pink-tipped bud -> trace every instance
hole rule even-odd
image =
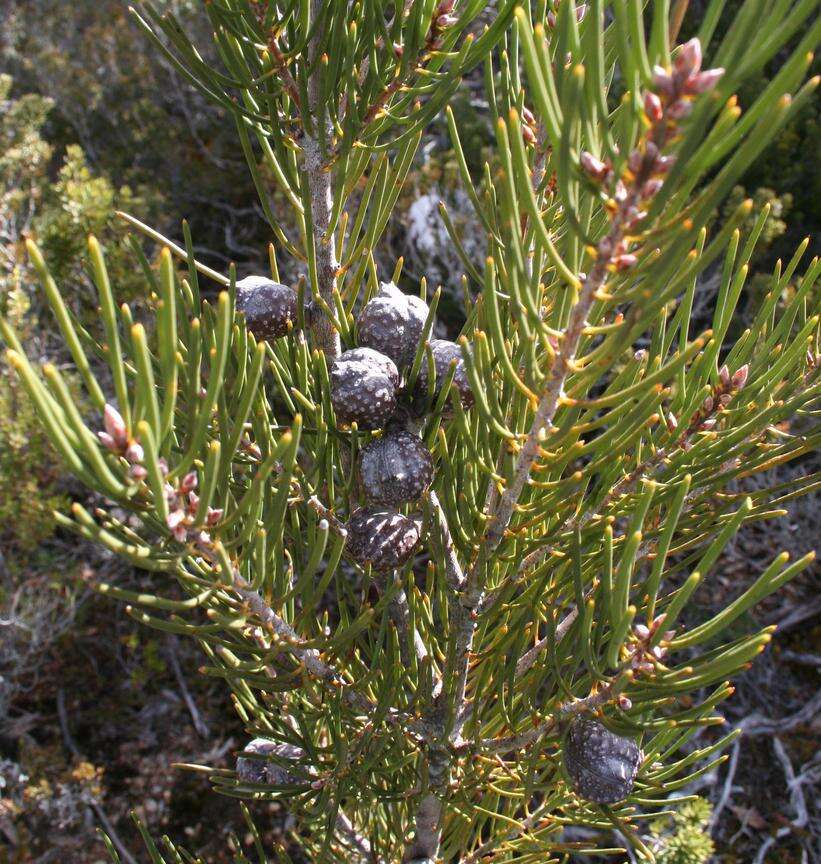
[[[167,515],[166,519],[166,523],[169,529],[173,530],[183,523],[186,513],[182,510],[174,510]]]
[[[634,228],[647,217],[647,210],[641,210],[634,206],[628,208],[625,214],[625,228],[632,229]]]
[[[656,645],[651,650],[652,655],[658,660],[663,659],[667,652],[664,647]]]
[[[158,466],[162,475],[166,477],[169,472],[169,467],[167,461],[164,457],[160,457],[157,461]]]
[[[532,128],[528,124],[523,124],[521,128],[522,130],[522,137],[526,144],[535,145],[537,139],[535,134]]]
[[[641,169],[644,157],[641,151],[637,149],[633,149],[628,156],[627,165],[630,171],[635,174]]]
[[[652,122],[657,122],[661,120],[663,116],[663,109],[660,98],[653,92],[648,91],[644,97],[644,110],[648,118]]]
[[[646,640],[650,635],[650,629],[646,625],[640,624],[634,625],[634,632],[637,637],[642,640]]]
[[[720,367],[719,372],[719,378],[723,386],[726,387],[730,385],[730,375],[729,370],[726,364],[725,364]]]
[[[620,255],[613,259],[612,262],[617,271],[623,271],[632,268],[636,264],[638,260],[636,255],[627,253],[627,254]]]
[[[188,499],[187,508],[189,513],[193,515],[196,511],[198,507],[199,501],[199,496],[193,491],[188,493]]]
[[[108,432],[98,431],[96,435],[105,448],[113,452],[118,452],[119,449],[113,437]]]
[[[648,199],[654,197],[659,192],[663,185],[663,181],[657,178],[653,178],[645,183],[642,187],[641,192],[642,199]]]
[[[713,90],[725,73],[724,69],[719,67],[690,76],[686,81],[684,87],[685,92],[692,95],[698,95]]]
[[[131,441],[128,446],[125,452],[125,458],[131,463],[141,463],[144,458],[144,451],[142,445],[135,441]]]
[[[717,422],[716,418],[712,417],[705,419],[701,424],[701,429],[705,431],[710,431],[716,426]]]
[[[682,77],[686,78],[700,70],[702,61],[702,52],[699,38],[693,38],[683,45],[675,59],[674,63],[675,69]]]
[[[580,158],[580,163],[583,170],[594,180],[601,181],[606,177],[609,169],[606,163],[598,159],[587,151],[582,151]]]
[[[224,512],[223,508],[208,508],[206,519],[206,522],[209,527],[213,527],[215,525],[222,519]]]
[[[177,542],[182,543],[186,542],[188,533],[187,529],[185,525],[181,524],[172,529],[172,534]]]
[[[133,464],[129,469],[129,476],[138,481],[145,479],[147,476],[147,470],[142,465],[138,464]]]
[[[626,200],[628,195],[628,191],[626,186],[620,179],[616,184],[614,192],[614,199],[620,204]]]
[[[576,7],[575,13],[577,22],[580,23],[583,21],[586,16],[588,10],[588,6],[585,2]]]
[[[618,705],[621,710],[625,711],[629,710],[632,706],[632,701],[625,694],[620,694],[618,697]]]
[[[201,531],[195,536],[194,541],[197,546],[203,549],[209,549],[211,545],[211,538],[209,533],[205,531]]]
[[[675,431],[678,427],[678,420],[672,412],[669,412],[667,416],[667,424],[668,428],[671,432]]]
[[[456,17],[449,14],[444,14],[437,17],[435,24],[438,29],[446,29],[452,26],[456,23],[458,19]]]
[[[198,477],[196,471],[191,471],[183,477],[180,483],[180,490],[184,495],[196,489],[198,482]]]
[[[667,616],[666,613],[662,613],[654,618],[650,625],[652,630],[654,631],[665,621]]]
[[[437,15],[445,14],[451,12],[455,5],[455,0],[443,0],[439,4],[436,11]]]
[[[732,375],[731,384],[734,389],[740,389],[744,387],[747,381],[749,370],[749,366],[746,364],[741,367]]]
[[[549,10],[546,17],[546,22],[550,28],[555,28],[557,23],[557,19],[555,13]]]
[[[661,66],[653,66],[652,81],[654,89],[668,96],[673,96],[675,91],[673,79],[669,72]]]
[[[726,407],[732,400],[733,396],[729,393],[722,393],[719,397],[719,403],[722,407]]]
[[[119,449],[123,449],[127,444],[127,429],[124,420],[118,411],[111,404],[106,404],[104,408],[103,417],[105,431],[109,434]]]
[[[712,396],[708,395],[703,401],[702,406],[701,405],[703,411],[708,413],[712,411],[714,407],[714,401]]]
[[[522,119],[526,124],[531,125],[536,125],[536,118],[532,112],[527,106],[523,106],[521,110]]]
[[[394,42],[392,46],[394,55],[397,59],[401,59],[404,53],[404,48],[401,44]]]
[[[683,119],[689,116],[692,111],[693,106],[691,102],[680,99],[671,104],[668,109],[668,116],[672,119],[676,120]]]

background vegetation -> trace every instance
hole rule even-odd
[[[188,646],[134,628],[119,606],[98,599],[84,585],[117,569],[119,582],[139,591],[141,578],[102,551],[55,532],[51,511],[81,491],[63,474],[15,381],[0,369],[0,862],[100,861],[104,853],[94,831],[100,823],[112,827],[125,848],[138,849],[128,817],[129,802],[143,801],[141,814],[152,829],[173,833],[210,861],[219,861],[229,832],[243,833],[240,811],[203,792],[196,778],[167,770],[173,761],[227,762],[242,733],[219,688],[193,675],[194,653]],[[268,232],[231,123],[180,79],[135,29],[122,0],[5,0],[0,9],[0,304],[28,337],[29,355],[58,357],[59,345],[37,326],[40,310],[22,247],[24,235],[36,236],[58,281],[71,287],[76,309],[93,315],[92,295],[78,256],[90,232],[104,243],[113,281],[138,304],[138,287],[115,209],[126,209],[173,237],[183,216],[191,225],[198,257],[218,268],[236,260],[241,274],[264,269]],[[817,806],[821,767],[812,739],[818,733],[819,601],[812,589],[814,573],[806,575],[756,613],[764,623],[780,623],[774,646],[740,682],[727,718],[748,731],[720,773],[702,778],[705,801],[650,829],[663,864],[696,864],[713,854],[724,863],[751,861],[763,842],[789,823],[802,828],[781,833],[765,861],[799,863],[821,818]],[[405,277],[414,284],[423,273],[456,296],[460,266],[439,218],[438,201],[444,200],[471,254],[481,255],[483,242],[459,188],[442,121],[432,123],[379,252],[386,261],[405,256]],[[807,236],[817,243],[821,189],[816,163],[819,111],[817,102],[797,117],[749,173],[735,195],[772,203],[765,248],[752,265],[763,273]],[[719,608],[776,548],[801,554],[818,522],[818,499],[798,499],[787,521],[748,526],[725,555],[722,588],[700,596],[701,606]],[[478,168],[494,135],[480,115],[481,81],[467,81],[454,103],[469,164]],[[287,836],[289,818],[272,803],[268,831]],[[460,303],[441,304],[442,327],[456,326]],[[699,20],[700,2],[689,7],[683,31]],[[762,88],[763,79],[739,94],[740,101]],[[187,0],[165,2],[179,12]],[[812,471],[809,460],[790,471]]]

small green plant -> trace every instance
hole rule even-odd
[[[764,205],[741,240],[754,204],[745,200],[718,226],[714,216],[747,167],[811,97],[818,81],[803,82],[821,29],[812,3],[746,2],[718,39],[721,0],[709,4],[698,37],[676,45],[678,13],[667,4],[500,2],[480,26],[481,0],[353,3],[218,0],[202,3],[222,62],[206,64],[175,16],[142,2],[136,19],[179,70],[232,117],[271,231],[270,272],[242,280],[199,263],[187,224],[177,244],[128,215],[131,226],[164,245],[157,270],[135,249],[152,307],[142,321],[116,293],[98,240],[89,240],[89,265],[99,298],[99,327],[78,327],[37,243],[27,245],[91,408],[84,417],[55,364],[34,367],[9,321],[0,320],[8,356],[55,447],[74,475],[104,499],[92,512],[77,502],[57,522],[156,575],[156,594],[97,583],[144,625],[196,639],[204,653],[203,674],[223,680],[249,736],[233,770],[196,766],[220,795],[252,801],[281,797],[300,826],[298,840],[309,860],[420,864],[563,861],[576,852],[612,851],[607,838],[576,840],[567,827],[618,833],[640,859],[655,859],[640,827],[694,779],[717,765],[736,731],[683,749],[698,730],[722,724],[715,708],[733,692],[729,680],[765,649],[773,629],[737,633],[732,625],[814,560],[777,555],[748,589],[710,619],[691,626],[681,613],[743,524],[783,515],[782,503],[813,488],[814,478],[739,494],[731,484],[817,448],[820,432],[791,433],[794,418],[811,421],[819,394],[817,260],[805,261],[806,243],[774,273],[748,329],[734,337],[730,328],[769,209]],[[445,221],[463,269],[464,323],[457,342],[433,337],[440,292],[421,279],[417,296],[398,290],[402,263],[379,271],[374,255],[427,123],[444,112],[462,184],[488,240],[485,260],[472,259],[451,222]],[[466,75],[482,63],[496,147],[478,187],[470,175],[449,101]],[[778,76],[742,114],[732,94],[781,49],[788,55]],[[710,327],[693,333],[693,302],[708,269],[719,275]],[[142,827],[154,863],[192,859],[168,839],[161,850]],[[289,224],[275,218],[266,177],[292,207]],[[296,284],[280,283],[280,260],[303,269]],[[246,811],[260,862],[269,859]]]
[[[653,827],[653,848],[657,864],[707,864],[714,851],[714,845],[708,831],[712,810],[710,803],[702,798],[697,798],[679,806],[672,817],[658,821]]]

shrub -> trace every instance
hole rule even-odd
[[[709,620],[685,626],[683,609],[742,524],[778,517],[781,503],[812,488],[812,478],[739,494],[731,483],[801,456],[817,445],[818,433],[789,434],[794,418],[807,419],[818,396],[816,261],[778,267],[748,329],[732,339],[731,322],[770,209],[763,206],[742,243],[740,229],[754,206],[746,200],[718,227],[712,219],[745,170],[810,98],[817,82],[802,84],[821,24],[807,24],[777,77],[741,115],[731,95],[802,29],[812,5],[745,4],[720,40],[713,37],[721,5],[712,6],[697,37],[674,47],[668,3],[654,3],[645,26],[639,4],[498,4],[487,26],[470,30],[484,3],[419,0],[400,9],[317,1],[291,6],[226,0],[204,3],[222,65],[206,64],[175,17],[142,4],[137,20],[196,86],[231,114],[271,231],[270,273],[242,283],[197,261],[188,226],[177,244],[130,216],[131,225],[164,245],[158,272],[142,267],[152,305],[145,323],[117,302],[99,242],[91,237],[88,256],[101,306],[97,329],[77,328],[37,244],[27,244],[95,415],[86,423],[55,364],[34,368],[8,321],[0,321],[10,360],[60,455],[78,478],[113,504],[90,510],[76,502],[58,523],[157,574],[156,595],[97,584],[145,625],[195,638],[205,654],[204,673],[224,680],[253,747],[239,750],[239,771],[199,768],[220,794],[249,800],[282,797],[300,826],[299,843],[313,861],[546,861],[598,848],[565,829],[616,830],[639,858],[654,858],[638,827],[675,792],[715,765],[734,732],[682,750],[698,730],[722,723],[715,707],[733,693],[728,679],[752,661],[771,639],[771,628],[735,635],[732,624],[813,561],[778,554],[745,592]],[[431,338],[440,294],[421,281],[418,298],[400,292],[401,262],[381,273],[373,256],[427,123],[443,110],[466,194],[487,234],[487,257],[476,262],[450,232],[464,272],[465,322],[457,343]],[[496,143],[481,189],[473,184],[449,102],[465,74],[484,62]],[[693,333],[691,317],[699,275],[718,260],[718,286],[709,331]],[[292,220],[284,224],[271,208],[266,175],[290,204]],[[296,284],[279,285],[280,260],[304,269]],[[105,358],[110,386],[95,375],[88,354]],[[154,861],[168,861],[143,831]]]

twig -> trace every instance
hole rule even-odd
[[[168,659],[186,705],[191,716],[194,727],[198,734],[203,738],[208,739],[210,735],[209,727],[202,717],[188,688],[177,655],[177,639],[169,633],[166,642]]]
[[[428,657],[428,651],[417,629],[415,627],[411,636],[409,628],[409,620],[410,616],[407,596],[403,588],[396,593],[390,605],[391,615],[397,625],[401,635],[400,650],[404,664],[408,664],[411,658],[407,657],[409,637],[412,638],[414,652],[418,660],[422,661]]]
[[[792,731],[800,726],[810,723],[821,711],[821,690],[797,712],[783,719],[773,719],[764,717],[758,713],[750,715],[742,720],[738,725],[744,732],[745,736],[753,736],[783,734]]]
[[[540,655],[549,645],[554,640],[556,645],[563,639],[578,616],[578,610],[574,607],[557,626],[554,639],[546,637],[540,640],[524,654],[518,660],[515,672],[514,682],[518,681],[533,665]],[[474,711],[474,701],[468,701],[459,717],[460,727],[464,728]]]
[[[329,231],[333,205],[332,174],[325,166],[320,140],[330,141],[331,125],[326,106],[322,102],[319,55],[324,35],[323,28],[317,28],[309,47],[309,62],[314,71],[308,82],[309,109],[313,125],[313,136],[306,134],[302,143],[310,196],[312,231],[317,273],[317,290],[322,298],[333,308],[339,265],[337,258],[333,233]],[[312,329],[316,344],[330,358],[338,357],[341,352],[340,336],[327,316],[319,315]],[[311,0],[311,18],[314,23],[322,12],[323,0]],[[318,135],[319,126],[322,130],[323,136]]]
[[[339,810],[336,820],[336,827],[339,833],[349,842],[366,861],[379,860],[372,857],[372,851],[370,842],[359,834],[345,814]]]
[[[288,623],[278,616],[264,600],[239,574],[235,573],[234,589],[242,598],[263,624],[267,626],[277,639],[280,646],[292,654],[304,667],[309,676],[324,682],[336,690],[340,690],[343,699],[355,710],[370,717],[377,709],[376,704],[353,688],[351,684],[337,671],[321,659],[319,651],[304,646],[303,641]],[[430,730],[427,725],[395,709],[390,709],[385,718],[392,723],[402,725],[418,738],[429,740]]]
[[[90,804],[110,840],[127,864],[137,864],[136,860],[130,853],[123,843],[110,820],[100,804],[93,799]],[[57,705],[58,717],[62,734],[66,747],[75,759],[82,760],[83,758],[69,730],[64,690],[60,688],[57,693]]]
[[[778,737],[773,737],[773,749],[783,768],[785,775],[792,805],[796,811],[796,819],[789,824],[780,827],[774,836],[770,836],[761,844],[753,864],[764,864],[768,850],[781,839],[793,833],[794,829],[803,828],[809,820],[805,797],[801,788],[801,782],[797,779],[793,768],[782,742]]]
[[[446,578],[451,589],[458,592],[464,585],[465,577],[456,553],[452,537],[442,505],[435,491],[431,490],[428,495],[435,519],[435,526],[438,532],[444,557],[446,570]]]
[[[598,691],[584,698],[567,702],[552,711],[550,717],[525,732],[503,738],[484,739],[474,742],[465,742],[460,749],[477,749],[487,752],[502,752],[518,750],[526,747],[553,730],[560,721],[587,711],[592,711],[615,698],[633,678],[632,670],[625,670]]]
[[[726,806],[732,793],[732,783],[734,779],[737,767],[740,751],[740,740],[738,739],[734,742],[731,756],[729,762],[721,796],[713,809],[711,817],[711,827],[717,825],[719,816]]]
[[[780,634],[792,628],[804,621],[813,618],[821,613],[821,596],[816,598],[793,609],[785,615],[772,617],[765,623],[777,623]]]
[[[781,653],[781,659],[795,663],[821,668],[821,655],[806,653],[802,653],[786,650]]]

